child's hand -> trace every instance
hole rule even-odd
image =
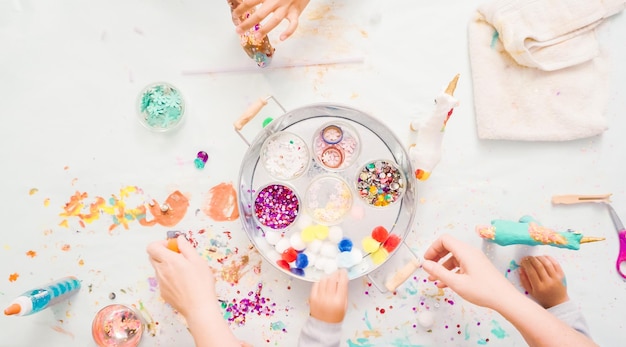
[[[564,272],[558,262],[553,258],[549,256],[541,256],[535,257],[529,256],[522,259],[520,266],[520,282],[527,292],[541,305],[546,309],[557,305],[569,300],[566,285]]]
[[[147,248],[149,259],[155,271],[160,290],[161,297],[175,309],[188,319],[201,316],[215,309],[216,305],[215,282],[212,271],[206,262],[186,240],[184,236],[177,238],[178,253],[167,248],[167,240],[152,242]]]
[[[519,293],[515,288],[492,264],[482,251],[445,233],[431,245],[424,255],[423,269],[429,274],[429,281],[437,280],[439,288],[449,287],[463,298],[477,305],[494,308],[506,300]],[[438,262],[448,256],[451,256],[441,263]]]
[[[319,320],[329,323],[339,323],[343,321],[346,313],[348,302],[348,280],[347,273],[343,268],[313,284],[311,291],[309,300],[310,306],[310,315]]]
[[[260,37],[264,37],[285,19],[289,20],[289,25],[285,31],[280,36],[280,40],[284,41],[293,34],[298,26],[299,18],[302,12],[308,4],[310,0],[244,0],[233,12],[233,17],[239,18],[252,9],[261,4],[251,15],[237,26],[236,30],[238,34],[242,34],[271,15],[256,33]]]

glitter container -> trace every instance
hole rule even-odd
[[[106,306],[98,311],[92,323],[92,336],[94,340],[99,347],[134,347],[138,345],[142,336],[144,325],[140,314],[136,311],[128,306],[117,304]]]
[[[355,186],[357,193],[368,205],[378,207],[386,207],[400,200],[406,188],[406,180],[404,174],[395,163],[389,160],[375,160],[367,163],[358,170],[355,182]]]
[[[294,179],[300,176],[307,170],[310,160],[310,154],[307,145],[301,137],[293,133],[282,131],[274,134],[267,138],[262,147],[261,152],[261,160],[264,168],[271,176],[277,179],[286,180]]]
[[[143,89],[139,95],[137,104],[138,118],[141,124],[148,129],[158,132],[164,132],[174,130],[182,123],[185,112],[185,103],[179,90],[171,84],[164,82],[160,82],[149,85]]]
[[[347,123],[338,121],[322,124],[314,134],[312,142],[313,144],[313,155],[315,159],[321,166],[330,171],[341,171],[353,164],[360,154],[360,139],[355,129]]]
[[[338,177],[331,175],[321,175],[312,180],[308,186],[303,200],[304,211],[316,222],[323,225],[334,225],[339,224],[350,210],[352,205],[353,197],[349,186],[345,181]]]
[[[254,200],[254,211],[257,221],[262,225],[271,229],[284,229],[290,226],[296,219],[300,210],[300,200],[294,189],[281,183],[270,183],[259,189]]]

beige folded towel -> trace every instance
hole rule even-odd
[[[470,55],[478,136],[483,139],[499,139],[536,141],[559,141],[575,139],[598,135],[608,128],[604,113],[608,99],[608,69],[606,59],[599,47],[594,30],[604,19],[623,10],[626,4],[625,0],[497,0],[481,6],[468,27]]]

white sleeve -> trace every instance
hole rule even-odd
[[[330,323],[324,322],[310,316],[309,316],[302,329],[298,341],[298,347],[340,347],[341,331],[341,327],[342,323]]]
[[[591,338],[587,324],[585,319],[578,305],[575,304],[572,300],[568,300],[568,301],[552,307],[547,310],[561,320],[570,326],[574,329],[590,338]]]

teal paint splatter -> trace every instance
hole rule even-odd
[[[490,43],[491,48],[494,48],[499,37],[499,33],[498,32],[494,30],[494,32],[492,36],[491,45]]]
[[[416,288],[414,283],[413,282],[409,282],[408,285],[405,286],[405,290],[407,293],[408,294],[412,296],[417,294],[418,292],[418,288]]]
[[[286,332],[286,326],[282,321],[278,321],[270,324],[270,329],[274,331],[278,331],[277,330]]]
[[[511,260],[510,264],[509,262],[509,267],[506,272],[505,275],[506,278],[508,278],[508,274],[511,272],[516,270],[520,268],[520,265],[515,262],[515,260]]]
[[[487,344],[487,340],[485,339],[479,339],[477,342],[478,345],[485,345]]]
[[[366,325],[368,329],[369,330],[373,330],[372,327],[371,322],[369,320],[367,311],[366,311],[364,316],[364,320]]]
[[[349,347],[374,347],[374,345],[366,338],[357,338],[355,342],[350,339],[347,340],[347,343]]]
[[[493,327],[491,331],[492,334],[498,338],[501,339],[509,335],[506,332],[500,325],[497,321],[493,320],[491,321]]]
[[[464,336],[465,340],[469,340],[470,336],[469,328],[469,324],[466,324],[464,330]]]

